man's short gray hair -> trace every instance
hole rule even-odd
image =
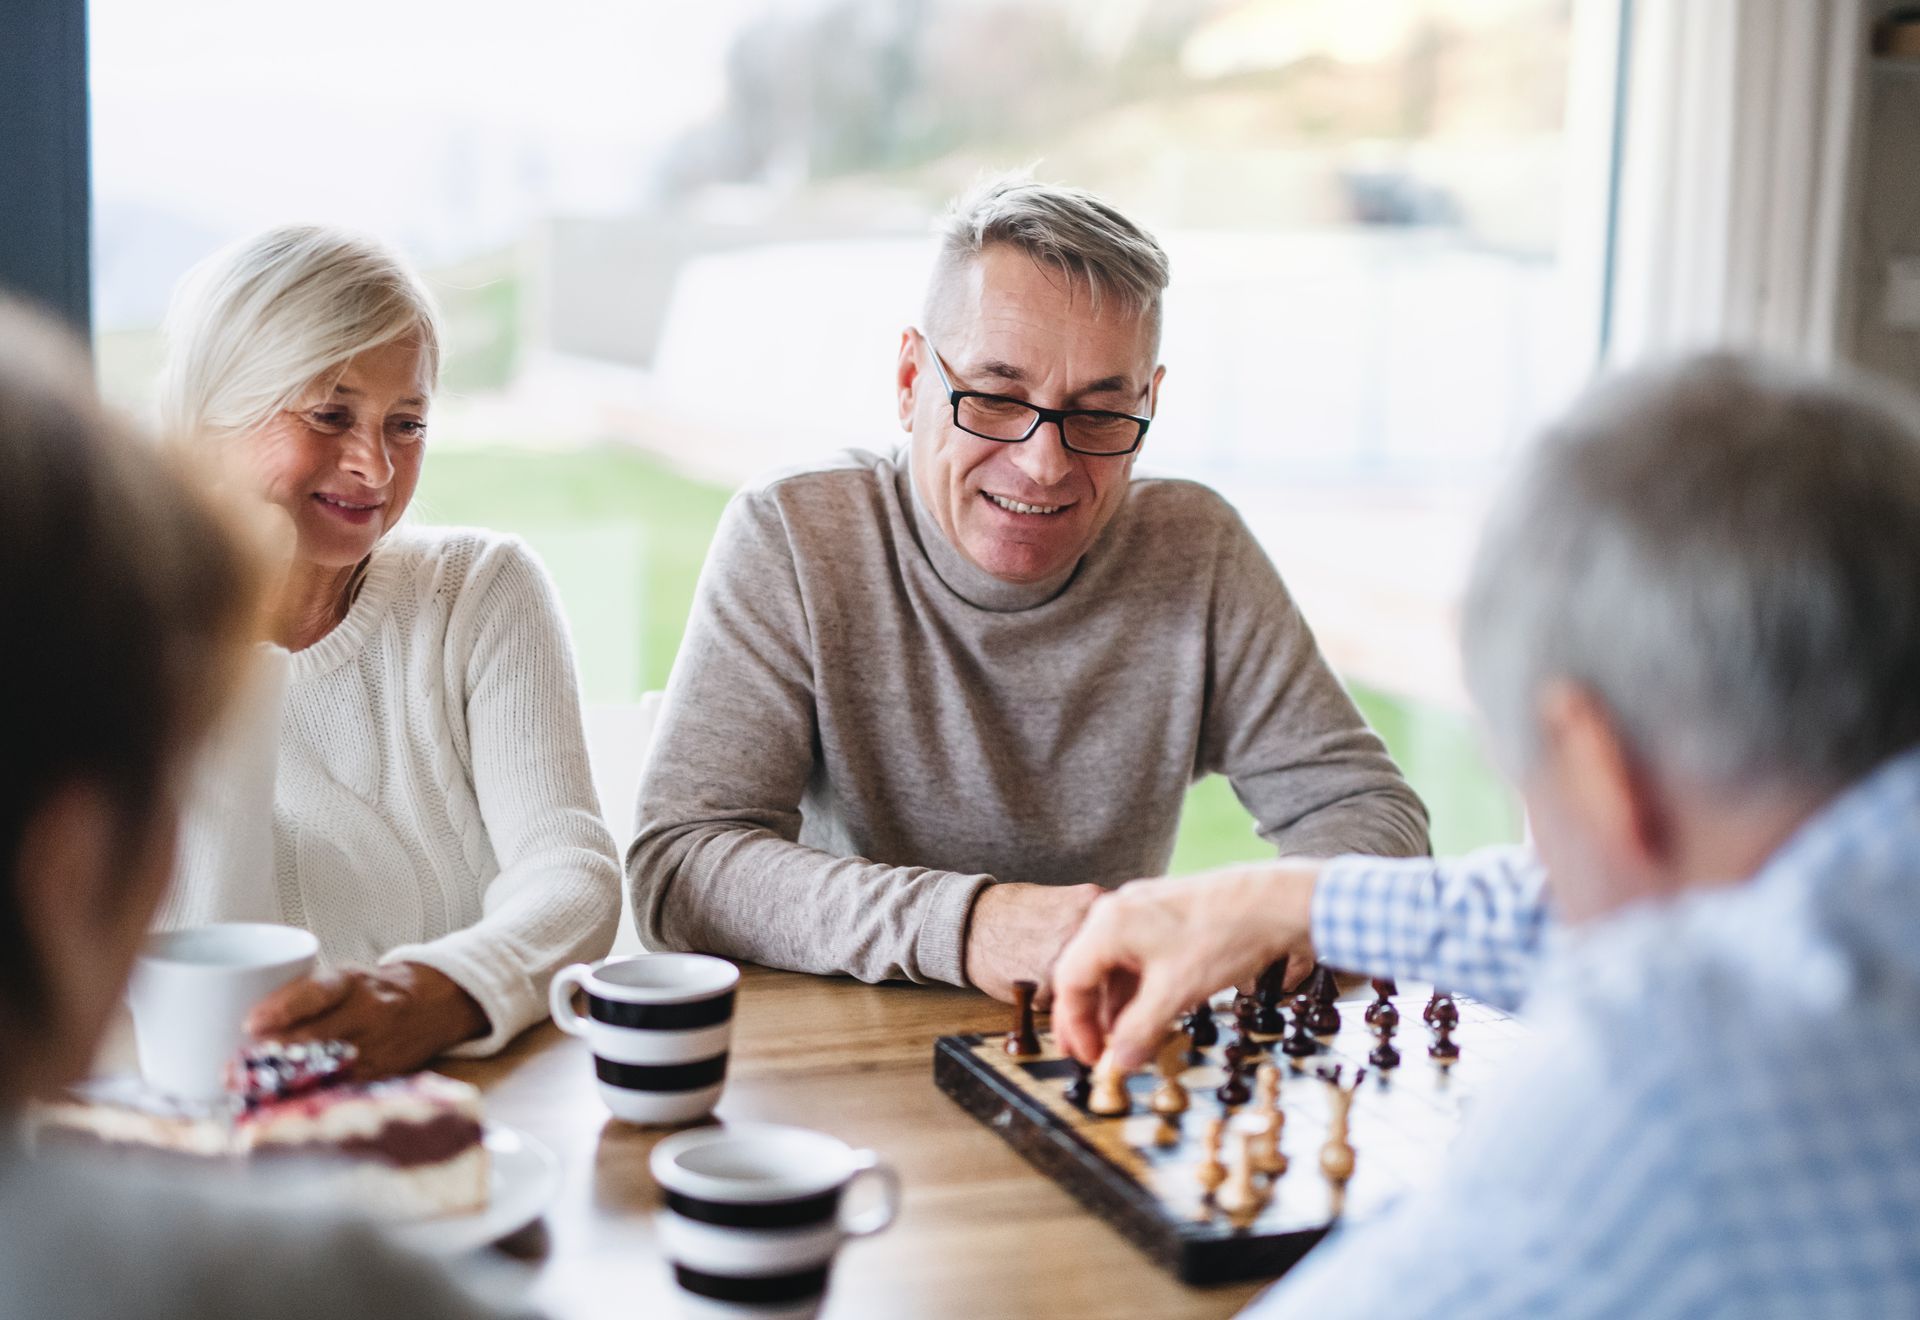
[[[959,271],[991,246],[1002,244],[1021,250],[1037,262],[1061,273],[1076,292],[1084,288],[1095,311],[1103,299],[1148,319],[1157,351],[1162,293],[1170,280],[1167,254],[1150,234],[1095,194],[1079,188],[1036,182],[1023,171],[984,178],[953,201],[937,225],[939,247],[923,313],[923,324],[936,338],[943,328],[942,305]]]
[[[1836,789],[1920,740],[1920,430],[1905,399],[1868,382],[1814,378],[1778,364],[1717,354],[1622,377],[1598,388],[1541,439],[1491,520],[1478,554],[1464,610],[1463,647],[1467,679],[1502,755],[1523,771],[1536,756],[1541,685],[1560,678],[1582,686],[1606,706],[1632,750],[1652,768],[1706,787],[1735,790],[1765,784]]]

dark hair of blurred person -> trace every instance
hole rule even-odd
[[[0,902],[0,1101],[8,1105],[72,1081],[86,1066],[171,870],[180,764],[215,719],[249,621],[255,573],[235,536],[159,453],[99,407],[78,353],[19,309],[0,306],[0,615],[14,641],[0,655],[0,855],[6,859]]]

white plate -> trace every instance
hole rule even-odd
[[[484,1143],[490,1158],[490,1191],[488,1207],[481,1211],[395,1226],[392,1232],[403,1245],[431,1254],[454,1255],[482,1248],[525,1227],[539,1217],[554,1199],[561,1182],[560,1164],[554,1155],[536,1139],[508,1125],[490,1121],[485,1124]]]

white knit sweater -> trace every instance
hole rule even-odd
[[[183,833],[179,873],[159,919],[164,928],[224,920],[274,920],[311,928],[326,966],[410,961],[442,971],[477,1000],[492,1026],[457,1054],[490,1054],[545,1013],[546,984],[560,966],[605,955],[619,919],[619,872],[612,838],[600,815],[585,745],[574,660],[556,594],[533,554],[518,540],[485,531],[401,528],[378,545],[348,617],[316,645],[295,654],[264,646],[249,690],[196,776]]]

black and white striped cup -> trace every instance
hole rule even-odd
[[[662,953],[604,959],[597,963],[570,965],[555,976],[550,987],[550,1011],[561,1030],[585,1040],[593,1055],[600,1094],[612,1114],[627,1122],[644,1125],[679,1124],[710,1114],[723,1089],[739,971],[727,960],[700,954]],[[574,1009],[574,989],[584,990],[588,1012],[583,1016]]]
[[[855,1149],[828,1135],[800,1128],[768,1124],[699,1129],[666,1138],[651,1153],[651,1168],[665,1195],[656,1228],[681,1290],[683,1313],[697,1320],[804,1320],[815,1315],[825,1294],[835,1253],[845,1239],[876,1234],[890,1225],[898,1213],[902,1188],[896,1171],[872,1151]],[[871,1207],[850,1213],[843,1204],[850,1187],[868,1177],[878,1183],[879,1198]]]

